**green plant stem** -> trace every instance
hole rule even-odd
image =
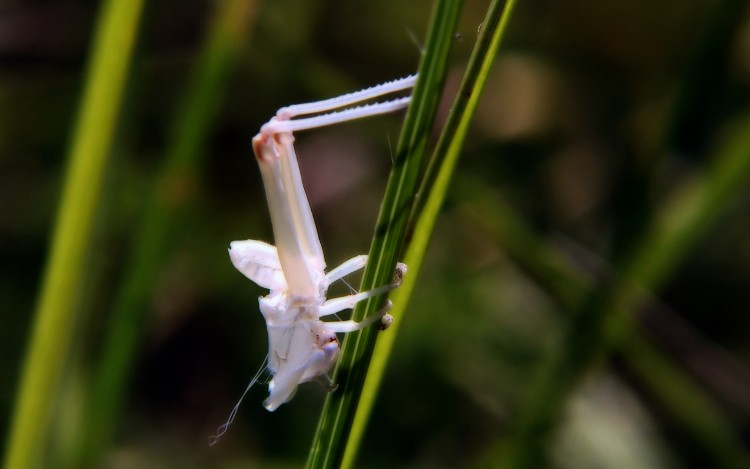
[[[391,312],[397,319],[376,344],[353,425],[352,433],[344,457],[343,467],[353,467],[359,445],[363,437],[375,399],[399,329],[408,308],[409,301],[420,272],[434,227],[458,162],[470,123],[473,117],[514,7],[515,1],[495,1],[489,7],[461,84],[422,182],[414,211],[416,220],[404,261],[409,267],[408,281],[390,295],[395,305]]]
[[[361,287],[362,291],[391,282],[396,262],[402,250],[407,226],[411,213],[426,144],[433,125],[447,70],[447,61],[462,1],[457,0],[438,0],[434,9],[423,56],[419,69],[419,77],[396,150],[394,165],[386,189]],[[341,465],[367,370],[371,358],[377,332],[376,327],[349,334],[344,341],[334,378],[339,384],[339,389],[327,397],[309,455],[307,465],[312,468],[337,467]],[[369,301],[354,310],[353,319],[357,320],[374,313],[384,305],[385,299],[381,297]]]
[[[205,143],[210,133],[234,64],[241,50],[245,45],[250,26],[255,16],[255,2],[251,0],[227,0],[218,3],[202,49],[191,73],[184,97],[169,136],[165,159],[143,218],[136,230],[132,256],[116,294],[109,323],[102,343],[104,347],[92,381],[90,403],[79,445],[79,465],[92,465],[110,442],[124,397],[127,392],[132,367],[143,333],[149,308],[149,298],[160,268],[178,234],[177,226],[182,214],[193,200],[198,183],[200,162],[204,155]]]
[[[37,466],[44,449],[52,410],[69,353],[70,343],[76,324],[78,304],[84,281],[94,225],[95,214],[120,109],[143,4],[143,0],[107,0],[100,12],[81,106],[68,157],[68,168],[52,241],[50,255],[41,290],[21,379],[6,452],[5,467],[9,469],[25,469]]]

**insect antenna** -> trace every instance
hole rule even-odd
[[[212,446],[218,443],[222,436],[227,432],[229,427],[233,422],[240,406],[244,398],[249,391],[259,380],[262,374],[267,371],[268,357],[266,357],[259,369],[254,376],[231,411],[226,422],[217,428],[217,431],[215,435],[209,437],[209,446]]]
[[[424,46],[420,41],[417,36],[412,29],[408,28],[404,28],[406,29],[406,34],[416,47],[420,54],[420,56],[425,54],[424,53]]]

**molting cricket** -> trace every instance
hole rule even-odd
[[[389,300],[383,309],[359,322],[351,320],[321,320],[344,310],[353,308],[358,302],[386,293],[400,285],[407,266],[397,263],[392,282],[369,290],[333,299],[326,299],[328,287],[336,281],[365,267],[367,255],[355,256],[327,273],[326,264],[313,217],[303,186],[294,146],[293,132],[315,128],[400,110],[408,106],[411,96],[350,107],[385,95],[411,89],[417,78],[413,75],[356,92],[321,101],[284,107],[261,129],[252,142],[264,185],[276,246],[256,240],[232,241],[228,254],[234,266],[249,279],[271,292],[258,300],[267,327],[269,347],[266,361],[247,387],[225,422],[210,441],[215,444],[232,422],[245,395],[267,368],[272,378],[268,383],[269,397],[262,403],[267,410],[272,411],[293,398],[299,384],[310,381],[319,381],[332,392],[336,387],[329,374],[338,357],[339,342],[336,334],[359,330],[378,322],[382,330],[394,320],[387,313],[391,305]]]

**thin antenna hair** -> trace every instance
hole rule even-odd
[[[209,437],[209,446],[213,446],[218,443],[222,436],[227,432],[229,427],[233,422],[244,398],[249,391],[258,381],[261,375],[267,368],[268,358],[266,357],[261,366],[252,379],[231,411],[226,422],[217,428],[217,431],[215,435]]]

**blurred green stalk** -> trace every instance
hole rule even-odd
[[[199,169],[206,145],[236,60],[246,45],[250,26],[255,18],[256,2],[252,0],[224,0],[218,3],[203,46],[191,72],[183,99],[175,115],[175,120],[170,132],[164,161],[140,225],[134,231],[135,238],[129,263],[116,293],[103,344],[103,350],[94,375],[82,433],[79,437],[79,465],[92,465],[109,444],[127,391],[133,365],[145,328],[152,288],[170,248],[178,234],[177,225],[185,209],[193,201],[200,173]]]
[[[423,55],[418,71],[419,76],[396,149],[394,165],[386,189],[361,286],[361,292],[391,282],[396,262],[403,248],[406,231],[418,185],[426,145],[433,125],[447,70],[447,59],[453,40],[461,4],[461,0],[438,0],[434,7]],[[377,335],[377,328],[373,327],[347,335],[343,343],[341,353],[333,378],[340,387],[327,397],[309,455],[307,465],[312,468],[340,467],[349,441],[349,436]],[[351,317],[357,321],[374,313],[384,305],[386,299],[382,296],[359,304]]]
[[[141,14],[143,0],[108,0],[102,6],[97,23],[83,97],[68,156],[68,167],[44,277],[32,328],[9,435],[4,464],[7,469],[25,469],[37,466],[46,446],[51,415],[68,358],[71,339],[76,327],[79,302],[85,277],[94,226],[95,214],[119,113]]]
[[[353,424],[353,429],[346,450],[342,467],[353,467],[358,449],[365,432],[368,420],[401,324],[408,308],[409,301],[420,272],[433,230],[460,156],[470,123],[473,117],[511,16],[515,1],[494,0],[490,5],[455,99],[422,182],[415,204],[412,236],[404,258],[409,268],[408,279],[402,286],[390,295],[395,305],[391,312],[396,319],[387,332],[377,341]]]
[[[649,299],[648,293],[657,290],[680,262],[716,221],[729,201],[743,190],[750,175],[750,114],[737,122],[722,146],[718,149],[714,167],[704,176],[684,185],[672,198],[659,209],[654,221],[647,229],[625,265],[615,268],[619,275],[595,289],[586,299],[569,326],[569,332],[559,350],[551,355],[527,393],[528,399],[521,412],[520,424],[513,438],[493,457],[492,464],[502,460],[504,467],[521,468],[543,465],[543,445],[553,430],[570,395],[587,372],[602,361],[612,350],[624,343],[634,327],[632,315]],[[749,467],[750,463],[746,452],[731,431],[718,425],[712,425],[706,444],[720,449],[713,453],[723,467]]]
[[[722,411],[689,375],[665,355],[635,321],[623,323],[622,337],[617,351],[628,368],[634,372],[659,404],[669,412],[668,418],[675,422],[696,448],[702,449],[711,461],[742,460],[743,454],[742,444],[733,433],[731,424]],[[579,310],[586,297],[592,294],[593,282],[587,275],[571,266],[562,253],[541,240],[513,209],[491,188],[477,178],[464,175],[457,182],[458,193],[463,195],[466,201],[460,210],[474,223],[489,234],[511,257],[519,265],[560,304],[561,310],[571,313]],[[503,457],[502,450],[498,449],[484,465],[491,466],[498,465],[498,459]]]

